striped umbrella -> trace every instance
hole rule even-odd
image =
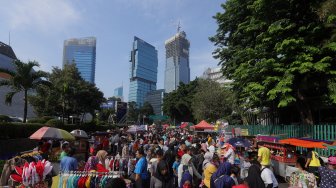
[[[73,135],[66,131],[65,130],[51,127],[42,127],[34,133],[28,138],[38,140],[44,139],[59,140],[66,140],[71,141],[75,140],[75,137]]]

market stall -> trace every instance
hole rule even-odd
[[[85,131],[77,129],[70,132],[76,139],[76,140],[70,143],[70,146],[76,150],[74,157],[79,161],[84,160],[84,161],[88,158],[89,150],[89,140],[88,142],[89,137],[87,133]]]
[[[259,141],[257,144],[258,148],[261,146],[269,148],[271,152],[271,163],[275,174],[285,178],[286,176],[286,172],[287,166],[291,166],[294,167],[297,159],[295,154],[296,148],[295,146],[290,145],[282,143],[276,142]]]
[[[204,120],[201,121],[201,122],[196,125],[189,127],[193,130],[194,130],[195,133],[215,133],[216,131],[214,129],[214,125],[212,125],[208,123]]]

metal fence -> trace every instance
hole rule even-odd
[[[336,125],[330,125],[326,124],[324,125],[231,125],[227,128],[230,130],[233,128],[247,129],[249,135],[271,135],[279,137],[280,139],[305,137],[319,140],[323,140],[334,141],[336,138]],[[318,153],[323,156],[328,156],[335,153],[335,151],[331,151],[326,149],[317,149]]]

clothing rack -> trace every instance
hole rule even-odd
[[[101,172],[97,172],[81,171],[72,171],[68,172],[60,172],[59,174],[62,176],[80,175],[83,176],[96,176],[100,175],[113,176],[118,176],[118,175],[120,176],[124,174],[124,172],[120,171]]]
[[[69,172],[60,172],[59,175],[58,188],[75,187],[84,187],[88,185],[91,187],[101,188],[105,188],[106,186],[106,182],[111,179],[116,178],[121,178],[123,173],[123,172],[116,171],[104,172],[99,172],[79,171],[71,171]]]

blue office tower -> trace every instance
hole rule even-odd
[[[63,65],[68,64],[75,63],[78,70],[83,79],[91,83],[95,83],[95,74],[96,52],[96,38],[94,37],[88,37],[84,38],[79,38],[69,39],[64,41],[63,58]]]
[[[146,96],[148,92],[156,90],[158,62],[158,55],[157,51],[154,46],[153,46],[148,43],[137,37],[134,37],[133,45],[131,53],[130,62],[130,81],[129,98],[129,102],[136,101],[137,107],[141,107],[143,104]]]
[[[123,99],[123,86],[121,86],[115,89],[114,90],[114,95],[113,96],[121,99],[122,101]]]

